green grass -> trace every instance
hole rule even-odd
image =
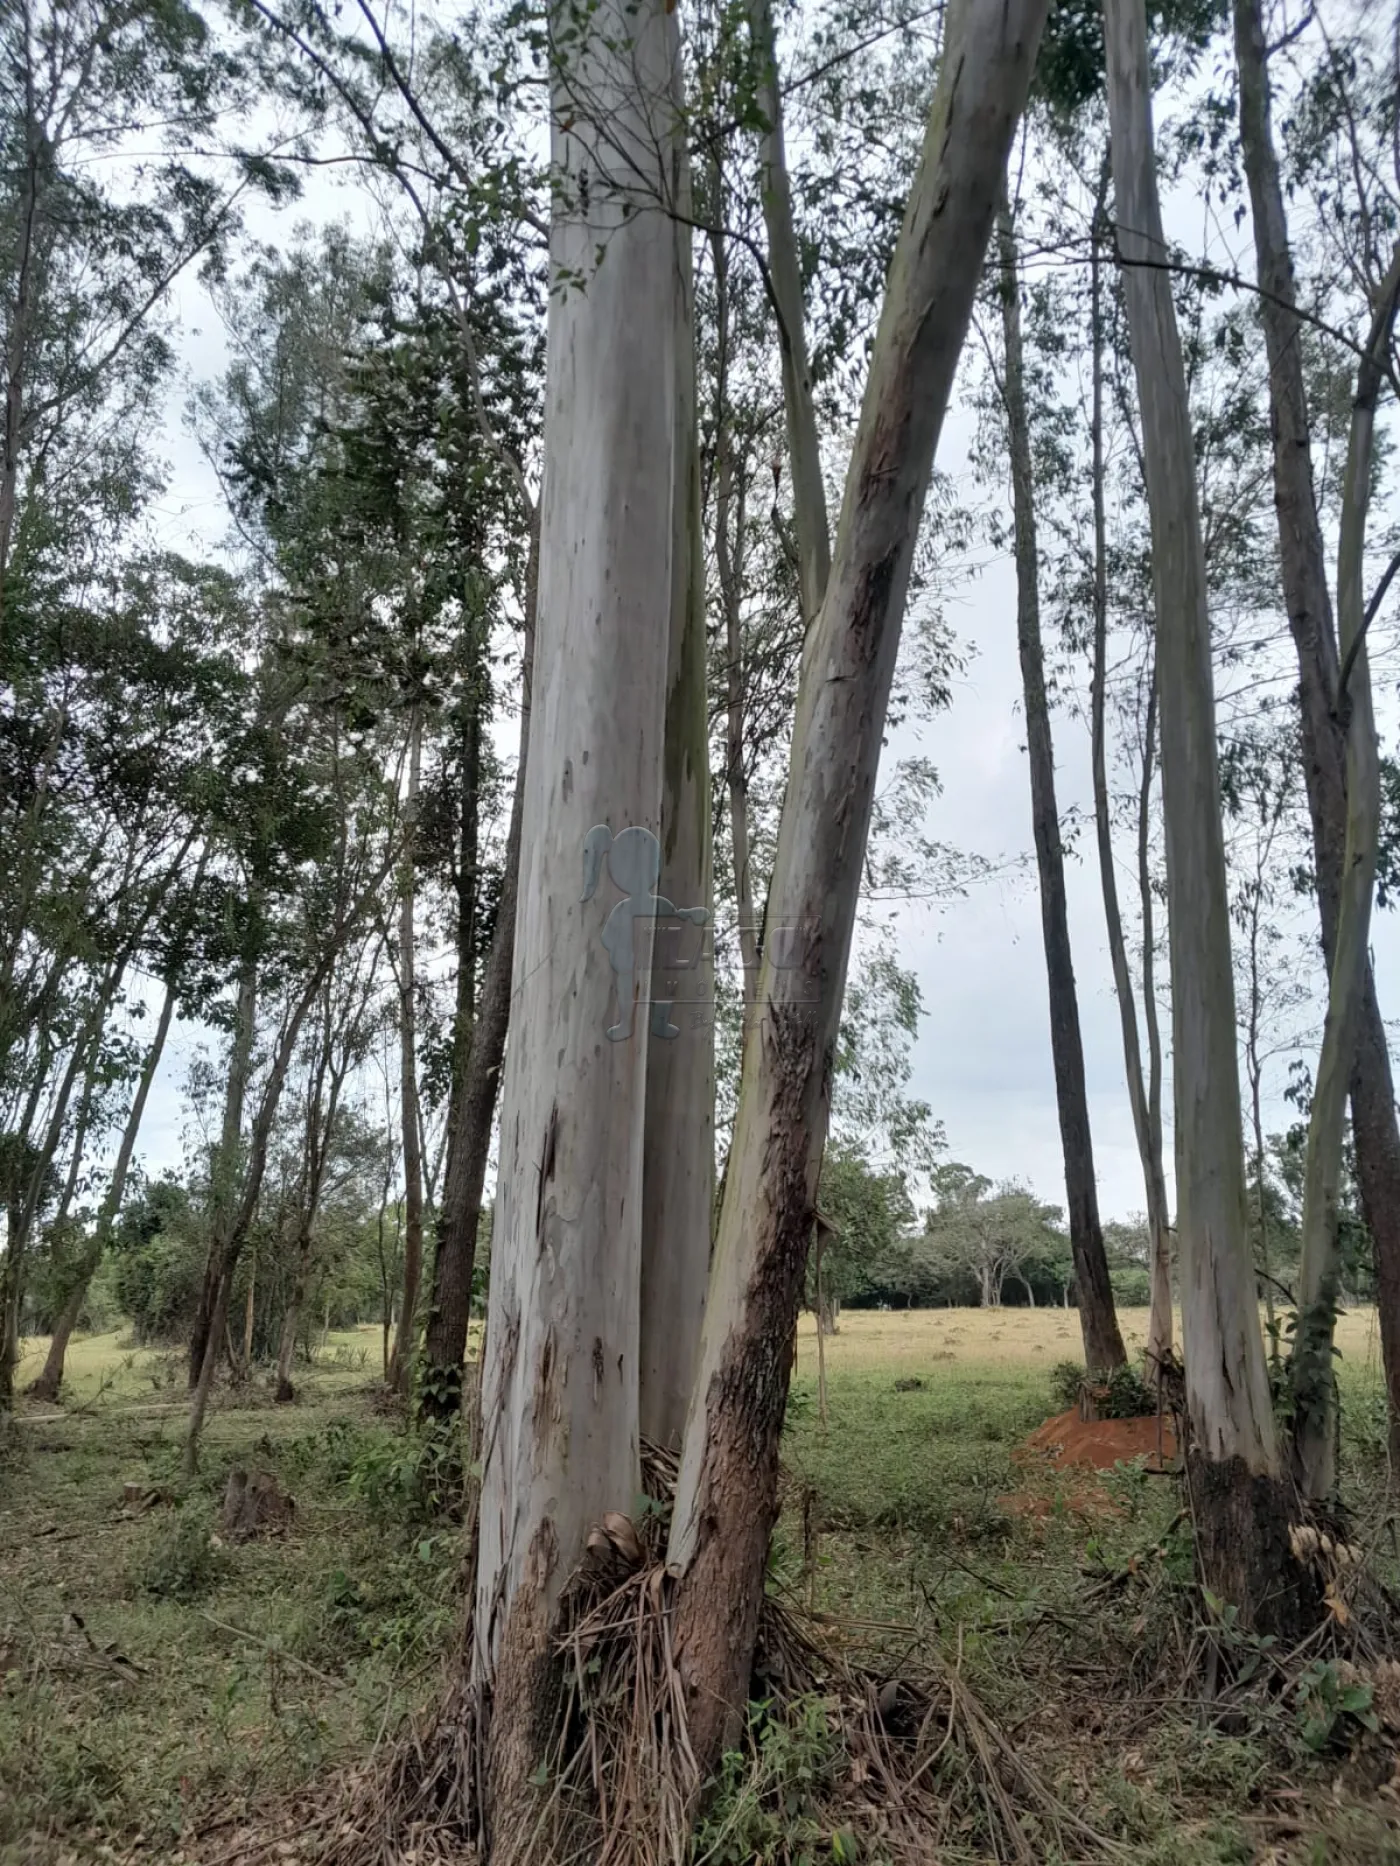
[[[65,1359],[64,1408],[110,1403],[140,1401],[151,1407],[162,1403],[183,1411],[186,1357],[182,1350],[136,1347],[128,1328],[100,1334],[74,1337]],[[339,1376],[372,1377],[380,1365],[380,1330],[369,1324],[352,1330],[332,1331],[316,1354],[315,1374],[322,1391]],[[15,1386],[21,1391],[41,1371],[48,1346],[47,1338],[26,1338],[23,1342]]]
[[[0,1477],[0,1861],[50,1862],[114,1837],[146,1858],[174,1860],[182,1834],[211,1818],[230,1819],[331,1764],[359,1756],[401,1711],[430,1697],[454,1617],[455,1535],[413,1520],[396,1477],[404,1440],[373,1412],[358,1338],[338,1343],[304,1379],[302,1404],[275,1409],[262,1389],[223,1402],[210,1416],[200,1478],[174,1505],[137,1513],[123,1506],[124,1483],[177,1488],[184,1388],[150,1388],[160,1357],[130,1354],[106,1338],[76,1345],[74,1393],[67,1416],[25,1411]],[[227,1473],[237,1463],[274,1473],[298,1505],[290,1534],[233,1548],[210,1546]]]
[[[123,1484],[177,1486],[186,1397],[179,1358],[133,1350],[114,1334],[75,1342],[66,1410],[23,1405],[0,1475],[0,1860],[7,1866],[59,1866],[110,1845],[118,1857],[165,1862],[216,1852],[231,1823],[332,1767],[360,1759],[405,1710],[432,1701],[457,1620],[458,1533],[419,1510],[412,1442],[375,1408],[380,1339],[373,1329],[332,1337],[292,1408],[273,1406],[264,1377],[211,1410],[201,1478],[171,1507],[136,1514],[123,1507]],[[828,1422],[818,1419],[815,1337],[804,1324],[784,1445],[785,1507],[774,1549],[772,1585],[853,1622],[891,1655],[941,1651],[1065,1797],[1146,1866],[1400,1861],[1387,1804],[1355,1788],[1330,1796],[1345,1757],[1303,1755],[1286,1704],[1222,1733],[1185,1699],[1159,1702],[1161,1678],[1172,1676],[1173,1613],[1191,1574],[1176,1485],[1126,1469],[1106,1481],[1113,1512],[1083,1515],[1072,1487],[1018,1465],[1013,1454],[1028,1431],[1055,1408],[1049,1369],[1079,1350],[1076,1320],[1057,1310],[846,1315],[827,1349]],[[1364,1502],[1380,1494],[1384,1437],[1370,1318],[1345,1318],[1343,1371],[1348,1479]],[[226,1549],[210,1543],[226,1475],[237,1462],[272,1472],[298,1504],[287,1536]],[[1305,1831],[1272,1856],[1266,1821],[1280,1810],[1309,1809]],[[1027,1516],[1005,1500],[1038,1485],[1044,1511]],[[1304,1798],[1279,1802],[1275,1790],[1294,1784]]]

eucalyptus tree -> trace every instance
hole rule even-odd
[[[777,1450],[787,1386],[788,1349],[803,1282],[829,1104],[830,1066],[854,924],[879,751],[917,535],[937,440],[973,303],[1008,152],[1028,87],[1046,9],[1031,5],[996,14],[975,6],[951,8],[926,139],[890,271],[825,596],[807,643],[787,793],[768,907],[769,926],[791,931],[797,964],[777,966],[778,942],[766,945],[760,987],[763,1021],[746,1049],[738,1115],[726,1178],[697,1379],[686,1432],[668,1553],[676,1589],[675,1629],[695,1760],[706,1773],[742,1725],[776,1496]]]
[[[1284,920],[1291,879],[1304,859],[1296,839],[1299,757],[1295,730],[1271,731],[1267,725],[1230,736],[1221,747],[1221,782],[1230,838],[1227,852],[1233,882],[1231,908],[1235,939],[1237,1013],[1248,1096],[1250,1194],[1255,1255],[1269,1329],[1276,1328],[1276,1295],[1287,1287],[1279,1281],[1280,1267],[1274,1260],[1265,1105],[1268,1075],[1284,1055],[1296,1057],[1302,1042],[1301,1024],[1310,995]]]
[[[496,827],[500,777],[489,734],[493,713],[506,710],[510,659],[502,629],[532,606],[534,548],[518,536],[516,482],[500,456],[506,441],[523,448],[532,416],[532,336],[511,334],[509,305],[496,306],[494,347],[469,360],[440,272],[412,250],[406,275],[388,247],[360,247],[335,233],[254,265],[252,309],[233,311],[242,351],[221,395],[205,397],[205,420],[248,536],[274,585],[296,593],[310,654],[350,708],[347,717],[400,722],[411,835],[399,867],[399,929],[394,951],[400,1010],[400,1124],[407,1199],[401,1325],[390,1378],[405,1385],[412,1367],[423,1218],[418,1154],[419,1106],[425,1095],[447,1100],[447,1167],[436,1236],[447,1279],[434,1266],[424,1389],[455,1405],[466,1338],[466,1305],[453,1300],[459,1286],[467,1290],[509,1000],[501,985],[511,948],[513,879],[505,883],[519,831]],[[419,896],[433,919],[446,915],[456,952],[456,995],[444,1015],[415,983]]]
[[[418,1402],[424,1415],[454,1413],[460,1402],[477,1235],[508,1022],[538,558],[537,464],[547,179],[523,128],[542,66],[545,34],[508,16],[479,16],[470,35],[416,15],[403,26],[363,5],[344,14],[311,1],[242,0],[240,14],[294,54],[269,60],[269,77],[312,125],[343,137],[347,159],[387,178],[406,211],[420,276],[435,273],[456,353],[451,396],[477,446],[475,497],[453,508],[472,519],[490,513],[490,548],[463,553],[495,595],[520,631],[520,759],[504,841],[499,891],[488,865],[477,883],[457,885],[457,995],[453,1019],[443,1194],[437,1217]],[[506,710],[505,683],[486,681],[495,605],[466,603],[462,640],[476,645],[477,716],[460,718],[460,878],[470,867],[484,782],[482,751],[490,705]]]
[[[679,37],[673,12],[611,5],[557,18],[551,81],[554,210],[531,753],[526,770],[514,982],[514,1037],[506,1056],[482,1405],[485,1427],[471,1672],[491,1700],[486,1786],[493,1860],[533,1857],[532,1779],[557,1695],[555,1609],[591,1526],[606,1510],[629,1507],[638,1485],[641,1223],[648,1027],[667,1007],[647,1008],[635,917],[658,914],[668,663],[677,607],[689,606],[693,581],[680,547],[691,536],[693,351],[686,247],[672,192],[680,154]],[[704,903],[675,902],[704,924]]]
[[[349,946],[372,920],[402,845],[397,789],[384,770],[383,748],[347,731],[337,696],[313,688],[288,695],[278,684],[288,673],[280,657],[266,652],[262,671],[269,688],[261,767],[247,779],[240,820],[251,829],[238,853],[252,907],[244,936],[236,992],[224,1119],[213,1175],[208,1253],[202,1300],[191,1343],[191,1404],[183,1457],[187,1472],[196,1469],[202,1430],[228,1320],[234,1275],[257,1214],[273,1131],[304,1028]]]
[[[1126,1355],[1116,1317],[1099,1215],[1083,1050],[1069,931],[1061,821],[1056,797],[1054,747],[1041,634],[1040,559],[1036,517],[1036,473],[1020,303],[1022,292],[1015,224],[1010,204],[1004,202],[998,217],[998,256],[1002,335],[1000,395],[1009,447],[1017,589],[1017,635],[1025,708],[1034,837],[1038,867],[1055,1079],[1077,1295],[1086,1362],[1090,1370],[1107,1370],[1125,1363]],[[1162,1343],[1150,1344],[1160,1356]]]
[[[1228,900],[1217,755],[1207,573],[1184,359],[1170,286],[1156,175],[1146,19],[1141,0],[1110,0],[1105,12],[1116,234],[1141,414],[1144,467],[1152,530],[1171,967],[1178,1215],[1186,1392],[1192,1439],[1190,1469],[1199,1561],[1208,1585],[1238,1608],[1242,1623],[1287,1626],[1300,1607],[1299,1576],[1288,1545],[1289,1502],[1271,1402],[1249,1252]]]
[[[267,156],[224,139],[225,118],[236,120],[249,95],[236,39],[212,30],[200,10],[177,0],[18,0],[0,15],[0,373],[0,619],[14,552],[22,541],[30,492],[89,475],[92,443],[110,433],[139,430],[173,358],[163,318],[169,287],[192,264],[219,265],[248,188],[282,195],[293,184]],[[143,151],[139,161],[121,159],[133,144]]]
[[[297,1127],[290,1190],[283,1219],[291,1237],[285,1255],[285,1281],[277,1355],[275,1397],[280,1404],[295,1399],[292,1368],[304,1308],[310,1295],[318,1222],[324,1203],[335,1194],[338,1181],[358,1165],[352,1154],[347,1163],[343,1138],[355,1115],[348,1093],[352,1076],[365,1060],[374,1036],[378,961],[383,937],[370,925],[350,944],[341,963],[323,981],[318,1005],[308,1021],[295,1114]]]
[[[9,829],[0,868],[5,933],[0,958],[0,1116],[12,1160],[26,1160],[21,1184],[12,1184],[3,1277],[7,1348],[2,1365],[8,1385],[28,1241],[43,1198],[47,1171],[82,1103],[73,1093],[108,1040],[108,1024],[139,972],[165,972],[187,917],[203,911],[188,877],[202,871],[198,851],[209,831],[208,761],[224,749],[237,716],[241,679],[227,647],[243,613],[230,579],[157,554],[91,565],[85,587],[72,588],[72,559],[48,567],[36,553],[11,582],[4,724],[4,805]]]
[[[1366,1215],[1375,1241],[1381,1333],[1389,1394],[1392,1446],[1400,1446],[1400,1142],[1388,1046],[1347,853],[1351,837],[1354,855],[1370,860],[1354,841],[1375,842],[1378,776],[1361,750],[1369,734],[1366,695],[1351,713],[1340,705],[1338,644],[1313,456],[1316,409],[1309,403],[1306,346],[1281,164],[1274,139],[1268,35],[1257,0],[1236,0],[1233,11],[1242,161],[1248,185],[1259,291],[1259,315],[1268,354],[1274,485],[1284,600],[1298,661],[1300,723],[1323,951],[1335,984],[1345,988],[1330,1017],[1346,1038],[1339,1061],[1350,1094],[1357,1168]],[[1369,297],[1368,315],[1394,319],[1384,253],[1375,243],[1384,218],[1373,196],[1381,169],[1356,146],[1367,116],[1347,100],[1360,87],[1350,48],[1329,43],[1318,60],[1313,91],[1296,118],[1294,140],[1304,183],[1330,189],[1335,201],[1326,238],[1347,248],[1345,270],[1328,263],[1327,277],[1361,279]],[[1299,1372],[1324,1387],[1319,1439],[1303,1458],[1311,1487],[1330,1485],[1330,1454],[1319,1451],[1329,1409],[1331,1321],[1317,1311]],[[1319,1153],[1308,1298],[1315,1309],[1325,1290],[1338,1139]],[[1363,614],[1345,619],[1358,644],[1369,616],[1357,580],[1364,568],[1364,489],[1349,479],[1347,562],[1338,566],[1338,612],[1345,570],[1348,603],[1361,602]],[[1343,899],[1350,896],[1348,951],[1337,954]],[[1348,786],[1359,777],[1369,795],[1353,799]],[[1375,388],[1360,380],[1356,392],[1364,406]],[[1353,966],[1358,1003],[1347,1003]],[[1384,94],[1371,98],[1385,112]],[[1361,754],[1361,771],[1348,767]]]

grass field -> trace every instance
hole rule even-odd
[[[292,1407],[273,1407],[265,1380],[218,1398],[198,1483],[181,1493],[176,1477],[185,1406],[180,1357],[128,1350],[117,1335],[75,1342],[66,1409],[22,1407],[0,1470],[0,1860],[11,1866],[103,1859],[214,1861],[235,1826],[283,1791],[363,1756],[411,1709],[433,1699],[457,1619],[458,1534],[422,1502],[423,1467],[399,1422],[378,1409],[379,1334],[368,1329],[330,1337]],[[1028,1475],[1012,1457],[1023,1436],[1056,1407],[1049,1370],[1078,1353],[1077,1319],[1059,1310],[846,1313],[825,1347],[830,1418],[817,1417],[815,1334],[803,1325],[784,1449],[786,1506],[774,1553],[771,1584],[823,1611],[885,1628],[893,1656],[926,1645],[943,1653],[1061,1792],[1140,1866],[1400,1862],[1398,1806],[1376,1791],[1392,1760],[1310,1754],[1287,1701],[1219,1725],[1178,1683],[1179,1604],[1191,1572],[1174,1483],[1127,1470],[1106,1480],[1105,1508],[1087,1517],[1054,1475]],[[1342,1321],[1348,1473],[1373,1522],[1383,1485],[1374,1320],[1362,1313]],[[290,1534],[229,1549],[210,1539],[228,1471],[239,1462],[274,1473],[298,1504]],[[170,1488],[175,1500],[146,1511],[122,1503],[125,1483]],[[1007,1505],[1031,1484],[1044,1492],[1035,1515]],[[1140,1337],[1146,1316],[1128,1312],[1124,1331]],[[978,1858],[974,1837],[947,1864]]]

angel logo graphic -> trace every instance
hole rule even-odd
[[[637,997],[638,921],[642,922],[644,937],[648,924],[670,917],[702,928],[710,918],[706,907],[678,908],[656,892],[661,870],[661,852],[657,837],[644,827],[631,826],[614,837],[605,823],[589,831],[583,847],[584,903],[594,898],[604,864],[613,882],[624,896],[611,910],[600,936],[614,972],[621,1019],[605,1033],[611,1041],[624,1041],[632,1036],[634,1007]],[[652,1001],[651,1033],[671,1040],[681,1033],[670,1021],[671,999]],[[695,964],[694,959],[680,961],[671,969],[682,970]]]

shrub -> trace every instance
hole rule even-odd
[[[229,1573],[233,1564],[229,1553],[212,1534],[206,1507],[188,1504],[171,1517],[152,1517],[128,1570],[131,1583],[137,1590],[157,1597],[187,1602],[205,1595]]]
[[[1151,1416],[1156,1413],[1158,1406],[1157,1395],[1131,1364],[1125,1364],[1113,1369],[1103,1386],[1107,1389],[1098,1400],[1099,1413],[1105,1418],[1118,1419]]]
[[[1049,1377],[1053,1394],[1061,1410],[1068,1410],[1078,1405],[1081,1388],[1087,1377],[1087,1369],[1081,1364],[1071,1360],[1064,1360],[1054,1365],[1050,1370]]]
[[[1093,1383],[1096,1391],[1098,1413],[1102,1418],[1117,1419],[1151,1416],[1157,1412],[1157,1395],[1131,1364],[1125,1364],[1114,1369],[1105,1379]],[[1052,1390],[1063,1411],[1078,1407],[1081,1389],[1090,1380],[1085,1366],[1066,1359],[1049,1370]]]

